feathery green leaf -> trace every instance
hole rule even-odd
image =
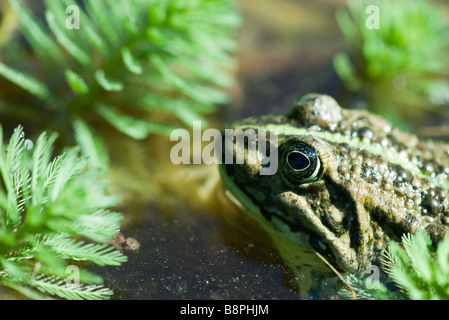
[[[50,94],[48,88],[43,84],[31,76],[20,72],[9,67],[1,62],[0,63],[0,75],[4,77],[18,86],[32,94],[40,97],[41,98],[47,98]]]
[[[104,243],[110,240],[118,231],[122,215],[106,208],[117,205],[118,197],[104,194],[106,183],[98,180],[99,174],[98,169],[90,166],[92,162],[86,157],[79,154],[80,147],[71,148],[52,160],[54,134],[47,138],[47,134],[41,134],[31,150],[26,147],[24,133],[22,127],[17,127],[7,144],[0,139],[0,176],[3,182],[0,187],[0,284],[15,289],[32,298],[41,297],[33,288],[48,294],[64,298],[110,298],[110,289],[82,284],[76,288],[62,285],[70,276],[67,272],[67,259],[88,261],[102,265],[118,265],[126,261],[126,257],[116,249]],[[86,278],[91,281],[100,279],[80,270],[81,281]],[[74,239],[84,237],[91,240],[87,242]],[[0,138],[4,135],[0,129]]]
[[[74,121],[73,125],[76,139],[78,145],[80,146],[83,153],[85,155],[89,158],[90,163],[92,167],[98,168],[104,171],[108,167],[109,163],[109,158],[105,147],[98,137],[94,133],[83,120],[79,119]]]
[[[113,293],[111,289],[98,285],[80,285],[67,283],[66,279],[53,276],[44,275],[39,275],[32,279],[31,284],[32,285],[39,290],[45,293],[65,299],[76,300],[98,300],[107,299],[111,297]]]

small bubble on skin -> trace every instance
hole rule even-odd
[[[333,131],[331,132],[336,131],[334,130],[338,128],[338,124],[337,123],[334,123],[330,124],[330,130]]]
[[[424,166],[424,170],[429,174],[431,178],[435,178],[436,174],[435,169],[434,171],[434,166],[431,164],[429,163]]]
[[[405,188],[402,186],[396,189],[397,193],[398,194],[402,196],[406,194]]]
[[[371,177],[372,172],[370,168],[371,167],[366,167],[363,172],[363,173],[366,178],[367,179]]]
[[[375,147],[378,152],[381,152],[382,150],[382,146],[379,144],[375,144]]]
[[[351,132],[349,129],[342,132],[342,133],[346,138],[350,138],[351,136]]]
[[[387,177],[386,177],[388,182],[392,183],[392,182],[396,181],[397,177],[397,173],[394,171],[390,171]]]
[[[375,180],[378,182],[382,179],[382,176],[377,170],[374,175]]]
[[[404,150],[403,150],[399,152],[399,156],[401,160],[409,161],[408,160],[408,153]]]
[[[415,204],[413,200],[409,199],[405,202],[405,207],[408,209],[413,209]]]
[[[388,147],[390,144],[389,140],[387,138],[383,138],[380,142],[380,145],[383,147]]]
[[[388,171],[388,165],[386,163],[382,163],[378,166],[378,170],[377,170],[380,175],[384,176],[387,171]]]
[[[420,190],[422,185],[420,180],[418,179],[413,179],[412,184],[415,190]]]
[[[392,189],[392,185],[391,183],[387,181],[388,182],[384,183],[384,188],[387,192],[388,191]]]
[[[369,129],[365,127],[366,128],[361,128],[359,132],[363,140],[369,142],[372,140],[374,135],[372,131]]]

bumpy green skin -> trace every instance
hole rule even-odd
[[[414,233],[419,229],[425,229],[436,243],[446,234],[449,224],[449,146],[436,142],[419,140],[416,136],[398,130],[381,118],[365,111],[343,109],[330,96],[310,94],[298,100],[288,115],[271,115],[248,118],[233,124],[229,128],[279,130],[278,148],[287,139],[294,136],[314,146],[325,171],[320,179],[311,183],[292,185],[282,178],[282,162],[275,175],[260,175],[261,162],[223,165],[220,170],[225,184],[238,199],[249,209],[249,213],[257,219],[270,233],[296,244],[298,248],[314,249],[339,270],[356,273],[364,273],[366,269],[386,246],[389,240],[398,240],[404,232]],[[261,158],[261,154],[255,154],[243,145],[233,147],[233,152],[245,152],[245,159]],[[290,261],[291,264],[313,265],[310,261]],[[291,252],[290,256],[298,257]]]

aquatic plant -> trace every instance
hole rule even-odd
[[[228,94],[223,90],[233,84],[233,77],[230,71],[235,64],[230,52],[236,48],[232,35],[240,20],[232,0],[136,0],[122,1],[88,0],[82,2],[45,0],[41,2],[32,1],[35,9],[37,3],[44,7],[44,19],[29,9],[25,0],[7,0],[18,17],[24,41],[14,36],[1,51],[0,76],[8,80],[0,86],[0,113],[2,121],[11,120],[17,123],[31,122],[42,130],[55,130],[66,134],[74,120],[80,118],[93,128],[104,122],[134,139],[143,139],[152,133],[168,135],[174,127],[192,124],[192,120],[204,120],[203,116],[214,111],[217,105],[227,102]],[[27,44],[31,49],[31,56],[27,51]]]
[[[3,131],[0,126],[0,285],[11,288],[30,298],[40,299],[52,296],[68,299],[105,299],[113,294],[112,290],[101,285],[102,278],[86,270],[79,262],[86,261],[101,265],[119,265],[127,259],[121,252],[106,244],[118,231],[122,215],[108,209],[117,204],[119,197],[105,194],[107,183],[99,180],[99,174],[103,171],[96,166],[97,160],[88,154],[101,154],[101,151],[89,152],[87,147],[83,153],[79,147],[72,147],[52,159],[53,145],[57,135],[41,134],[35,143],[25,139],[22,127],[17,127],[8,142],[3,142]],[[88,139],[87,126],[77,126],[77,136],[82,140]]]
[[[412,2],[404,0],[380,1],[357,1],[348,1],[348,10],[341,9],[336,12],[337,23],[349,44],[349,53],[341,52],[334,57],[334,68],[348,90],[363,93],[367,101],[368,107],[395,122],[409,115],[422,116],[428,111],[444,113],[449,103],[449,27],[446,20],[438,8],[429,1],[418,0]]]
[[[349,276],[345,279],[353,291],[346,289],[341,292],[346,297],[360,299],[407,299],[428,300],[432,299],[445,300],[449,299],[449,236],[447,236],[440,242],[435,249],[428,234],[423,231],[419,231],[415,235],[405,234],[403,235],[401,244],[393,241],[389,243],[388,248],[385,252],[381,261],[383,267],[388,275],[388,281],[392,281],[398,289],[394,292],[388,290],[383,284],[379,282],[374,285],[367,285],[367,282],[356,278],[355,276]]]

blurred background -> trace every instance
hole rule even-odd
[[[449,135],[448,117],[449,95],[449,8],[446,1],[355,1],[348,3],[342,0],[240,0],[235,3],[235,12],[240,22],[231,24],[235,33],[228,36],[236,41],[230,55],[235,61],[227,66],[225,74],[235,80],[223,90],[229,99],[213,101],[217,108],[200,115],[213,127],[221,129],[226,123],[251,115],[287,112],[295,99],[310,92],[331,94],[342,106],[349,108],[365,108],[382,115],[398,126],[427,137],[446,139]],[[102,123],[97,116],[82,113],[83,119],[97,131],[110,152],[110,167],[105,177],[112,183],[109,191],[122,196],[123,200],[117,209],[125,216],[121,231],[124,236],[135,238],[140,244],[139,250],[126,252],[129,261],[118,267],[90,267],[94,271],[103,276],[106,284],[114,288],[117,299],[298,299],[293,277],[258,227],[245,219],[225,198],[215,166],[197,165],[174,166],[169,160],[170,148],[174,145],[162,131],[157,133],[150,131],[141,139],[134,139],[122,129]],[[30,136],[46,130],[62,131],[62,145],[73,143],[69,126],[47,119],[43,122],[27,109],[19,106],[24,101],[32,105],[37,100],[22,92],[4,72],[0,82],[0,121],[5,129],[11,129],[21,122]],[[39,75],[38,57],[19,33],[19,23],[4,0],[0,0],[2,11],[0,34],[0,61]],[[369,4],[376,4],[380,9],[380,25],[378,30],[368,30],[365,20],[371,15],[364,11]],[[33,1],[33,12],[42,17],[45,6]],[[336,288],[329,287],[325,295],[316,298],[335,297]],[[194,17],[199,24],[208,13],[204,11]],[[193,113],[191,117],[177,117],[185,124],[197,115]],[[156,88],[159,95],[166,95],[167,89]],[[11,53],[20,46],[20,56]],[[133,83],[124,81],[131,92]],[[131,115],[136,118],[141,114],[132,110]],[[115,73],[115,79],[122,79],[121,73]],[[113,93],[108,92],[104,99],[109,99]],[[249,235],[240,229],[253,230]],[[166,50],[171,49],[168,38]]]

